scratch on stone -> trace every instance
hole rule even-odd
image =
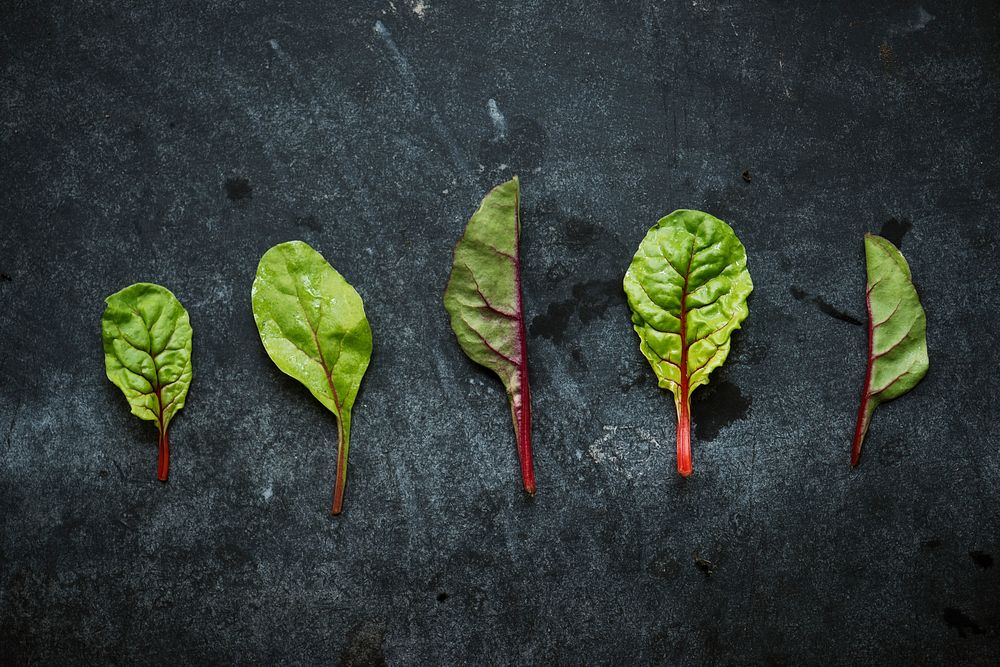
[[[13,433],[19,414],[24,403],[24,399],[22,394],[19,398],[8,427],[5,443],[4,452],[5,457],[10,450],[12,446]]]
[[[507,123],[505,117],[499,109],[495,99],[489,98],[487,105],[488,113],[493,123],[496,133],[495,140],[500,141],[506,139],[507,129]]]
[[[633,471],[638,467],[647,462],[652,454],[651,444],[658,450],[662,447],[661,443],[651,434],[643,429],[633,426],[603,425],[605,434],[592,443],[587,450],[587,455],[596,463],[603,466],[607,465],[619,471],[630,481],[636,477],[644,474],[641,469],[633,475]],[[647,444],[644,457],[637,459],[631,456],[627,462],[616,452],[608,451],[605,447],[612,444],[618,436],[619,431],[633,431],[635,435],[630,441],[634,444]],[[636,451],[636,447],[630,447],[623,450],[627,452]]]
[[[291,55],[283,49],[277,39],[272,38],[267,41],[281,64],[285,66],[291,75],[289,79],[292,87],[300,91],[307,101],[309,113],[313,118],[308,121],[311,127],[321,116],[325,121],[330,119],[322,112],[323,106],[308,77],[303,75]],[[353,197],[359,201],[362,210],[368,215],[372,208],[366,185],[351,161],[338,156],[349,152],[349,148],[341,137],[343,133],[332,135],[338,149],[334,154],[342,177],[346,182]],[[274,163],[280,162],[273,155],[272,138],[269,134],[257,133]],[[343,116],[334,104],[330,108],[338,117],[337,124],[344,125]],[[289,168],[294,162],[285,165]]]
[[[409,62],[398,47],[388,27],[380,20],[375,21],[374,30],[386,46],[407,89],[409,96],[409,105],[415,110],[419,110],[421,106],[425,107],[429,113],[431,126],[446,146],[451,159],[454,165],[462,176],[468,179],[470,173],[467,161],[452,134],[432,104],[428,103],[421,105],[417,103],[418,84],[416,76]]]
[[[416,86],[416,78],[409,63],[400,51],[389,30],[381,20],[376,20],[374,27],[375,32],[379,35],[389,50],[404,81],[408,87],[415,90]]]

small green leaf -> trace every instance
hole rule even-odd
[[[146,283],[136,283],[106,298],[107,306],[102,317],[102,335],[107,377],[126,395],[133,414],[142,419],[155,422],[159,433],[158,480],[167,481],[169,466],[169,443],[168,428],[171,420],[184,405],[192,377],[192,333],[188,313],[172,293],[162,286]]]
[[[899,250],[889,241],[876,235],[865,234],[865,249],[867,266],[868,356],[865,381],[858,413],[851,457],[852,467],[859,463],[862,444],[875,408],[881,403],[899,397],[913,388],[925,375],[929,366],[926,339],[926,317],[912,281],[909,267]]]
[[[271,247],[261,258],[252,289],[252,304],[255,319],[265,350],[280,370],[304,384],[319,401],[336,416],[338,427],[338,448],[337,471],[332,513],[341,513],[346,480],[352,407],[372,354],[372,335],[360,295],[319,253],[302,241],[291,241]]]
[[[747,299],[753,287],[746,265],[746,250],[726,222],[700,211],[678,210],[663,218],[649,231],[641,243],[624,278],[624,287],[632,313],[632,322],[640,340],[640,349],[653,368],[660,387],[673,391],[678,418],[677,441],[677,471],[685,477],[692,472],[690,442],[690,396],[695,389],[709,381],[709,374],[724,362],[729,352],[731,335],[748,315]]]
[[[531,407],[520,271],[520,246],[519,183],[516,176],[489,192],[468,223],[464,234],[455,248],[453,268],[444,295],[444,304],[461,348],[472,360],[496,373],[506,388],[513,422],[524,489],[532,496],[536,491],[531,447]]]

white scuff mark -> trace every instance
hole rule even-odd
[[[930,22],[936,18],[936,17],[925,10],[923,6],[919,6],[917,9],[917,18],[911,25],[911,31],[918,31],[924,29]]]
[[[417,102],[418,85],[413,69],[395,42],[390,31],[381,20],[375,20],[374,31],[382,40],[387,48],[407,89],[409,107],[414,111],[419,111],[422,106],[430,111],[430,125],[444,143],[455,166],[461,174],[467,174],[469,170],[467,163],[459,146],[450,131],[434,108],[432,104],[428,103],[422,105]]]
[[[790,91],[785,79],[783,71],[784,64],[782,58],[783,54],[779,54],[778,64],[779,66],[779,72],[782,85],[786,98],[791,99]]]
[[[412,10],[415,15],[422,19],[425,17],[426,12],[430,7],[425,3],[421,0],[417,0],[417,2],[412,5]]]
[[[269,483],[267,487],[263,490],[261,495],[265,501],[269,501],[273,496],[273,483]]]
[[[495,139],[498,141],[505,140],[507,132],[507,123],[505,117],[500,110],[495,99],[490,98],[487,103],[487,107],[488,113],[493,123],[495,129],[496,135]]]
[[[905,15],[897,14],[897,18],[894,22],[889,31],[889,35],[908,34],[920,31],[926,28],[928,24],[936,18],[933,14],[929,13],[923,6],[918,6],[915,10],[911,9],[906,11]]]
[[[661,443],[651,434],[643,429],[630,426],[604,425],[605,433],[588,447],[587,454],[594,462],[603,467],[614,469],[630,481],[643,475],[648,471],[650,460],[654,455],[654,451],[662,448]]]
[[[381,20],[376,20],[374,26],[374,30],[380,37],[388,48],[400,74],[406,84],[411,90],[415,90],[416,86],[416,79],[411,67],[397,46],[389,30]]]
[[[280,46],[277,40],[275,39],[269,39],[269,44],[272,49],[273,50],[277,52],[280,51]]]

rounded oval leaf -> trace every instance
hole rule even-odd
[[[673,391],[678,418],[677,441],[678,472],[686,477],[692,470],[690,443],[690,395],[697,387],[707,383],[711,372],[725,361],[730,349],[730,337],[748,315],[747,298],[753,289],[752,280],[747,270],[745,249],[728,224],[709,214],[693,210],[678,210],[661,219],[647,234],[641,243],[624,278],[624,287],[632,313],[634,328],[640,339],[640,348],[655,372],[660,387]]]
[[[265,350],[280,370],[304,384],[316,398],[336,416],[338,427],[338,460],[332,514],[341,513],[346,480],[352,408],[372,352],[372,335],[360,295],[318,252],[302,241],[291,241],[271,247],[261,258],[252,289],[252,304],[254,316]]]
[[[102,317],[102,335],[107,377],[125,393],[133,414],[142,419],[155,422],[159,433],[159,451],[157,476],[160,481],[167,481],[169,468],[169,444],[168,427],[171,420],[184,405],[192,377],[192,331],[188,314],[170,290],[156,284],[136,283],[106,298],[107,306]]]

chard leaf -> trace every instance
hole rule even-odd
[[[184,405],[192,377],[192,331],[188,314],[173,294],[163,286],[147,283],[136,283],[108,297],[101,324],[107,377],[125,393],[133,415],[155,423],[159,433],[157,477],[161,481],[167,481],[169,468],[169,441],[168,428],[172,419]]]
[[[859,463],[862,444],[875,408],[881,403],[899,397],[913,388],[925,375],[929,366],[926,339],[926,317],[913,284],[909,267],[899,250],[889,241],[876,235],[865,234],[865,249],[867,268],[868,356],[865,380],[860,402],[852,448],[851,462],[853,467]]]
[[[641,243],[625,275],[624,287],[631,310],[634,328],[640,339],[640,348],[655,372],[660,387],[673,391],[678,420],[677,435],[677,469],[683,477],[692,473],[690,441],[690,396],[695,389],[709,381],[709,374],[724,362],[729,352],[731,335],[748,315],[747,299],[753,287],[746,265],[746,251],[733,231],[725,222],[700,211],[678,210],[663,218],[649,231]]]
[[[526,340],[521,286],[519,240],[521,228],[519,209],[519,182],[516,176],[489,192],[469,221],[455,249],[453,267],[444,295],[444,304],[461,348],[471,359],[496,373],[506,388],[513,422],[524,490],[532,496],[536,491],[531,446],[531,413]]]
[[[336,416],[338,427],[338,450],[336,480],[331,514],[341,513],[346,480],[352,408],[372,353],[372,335],[360,295],[318,252],[302,241],[291,241],[271,247],[261,258],[252,289],[252,304],[254,316],[265,350],[280,370],[304,384],[321,403]]]

